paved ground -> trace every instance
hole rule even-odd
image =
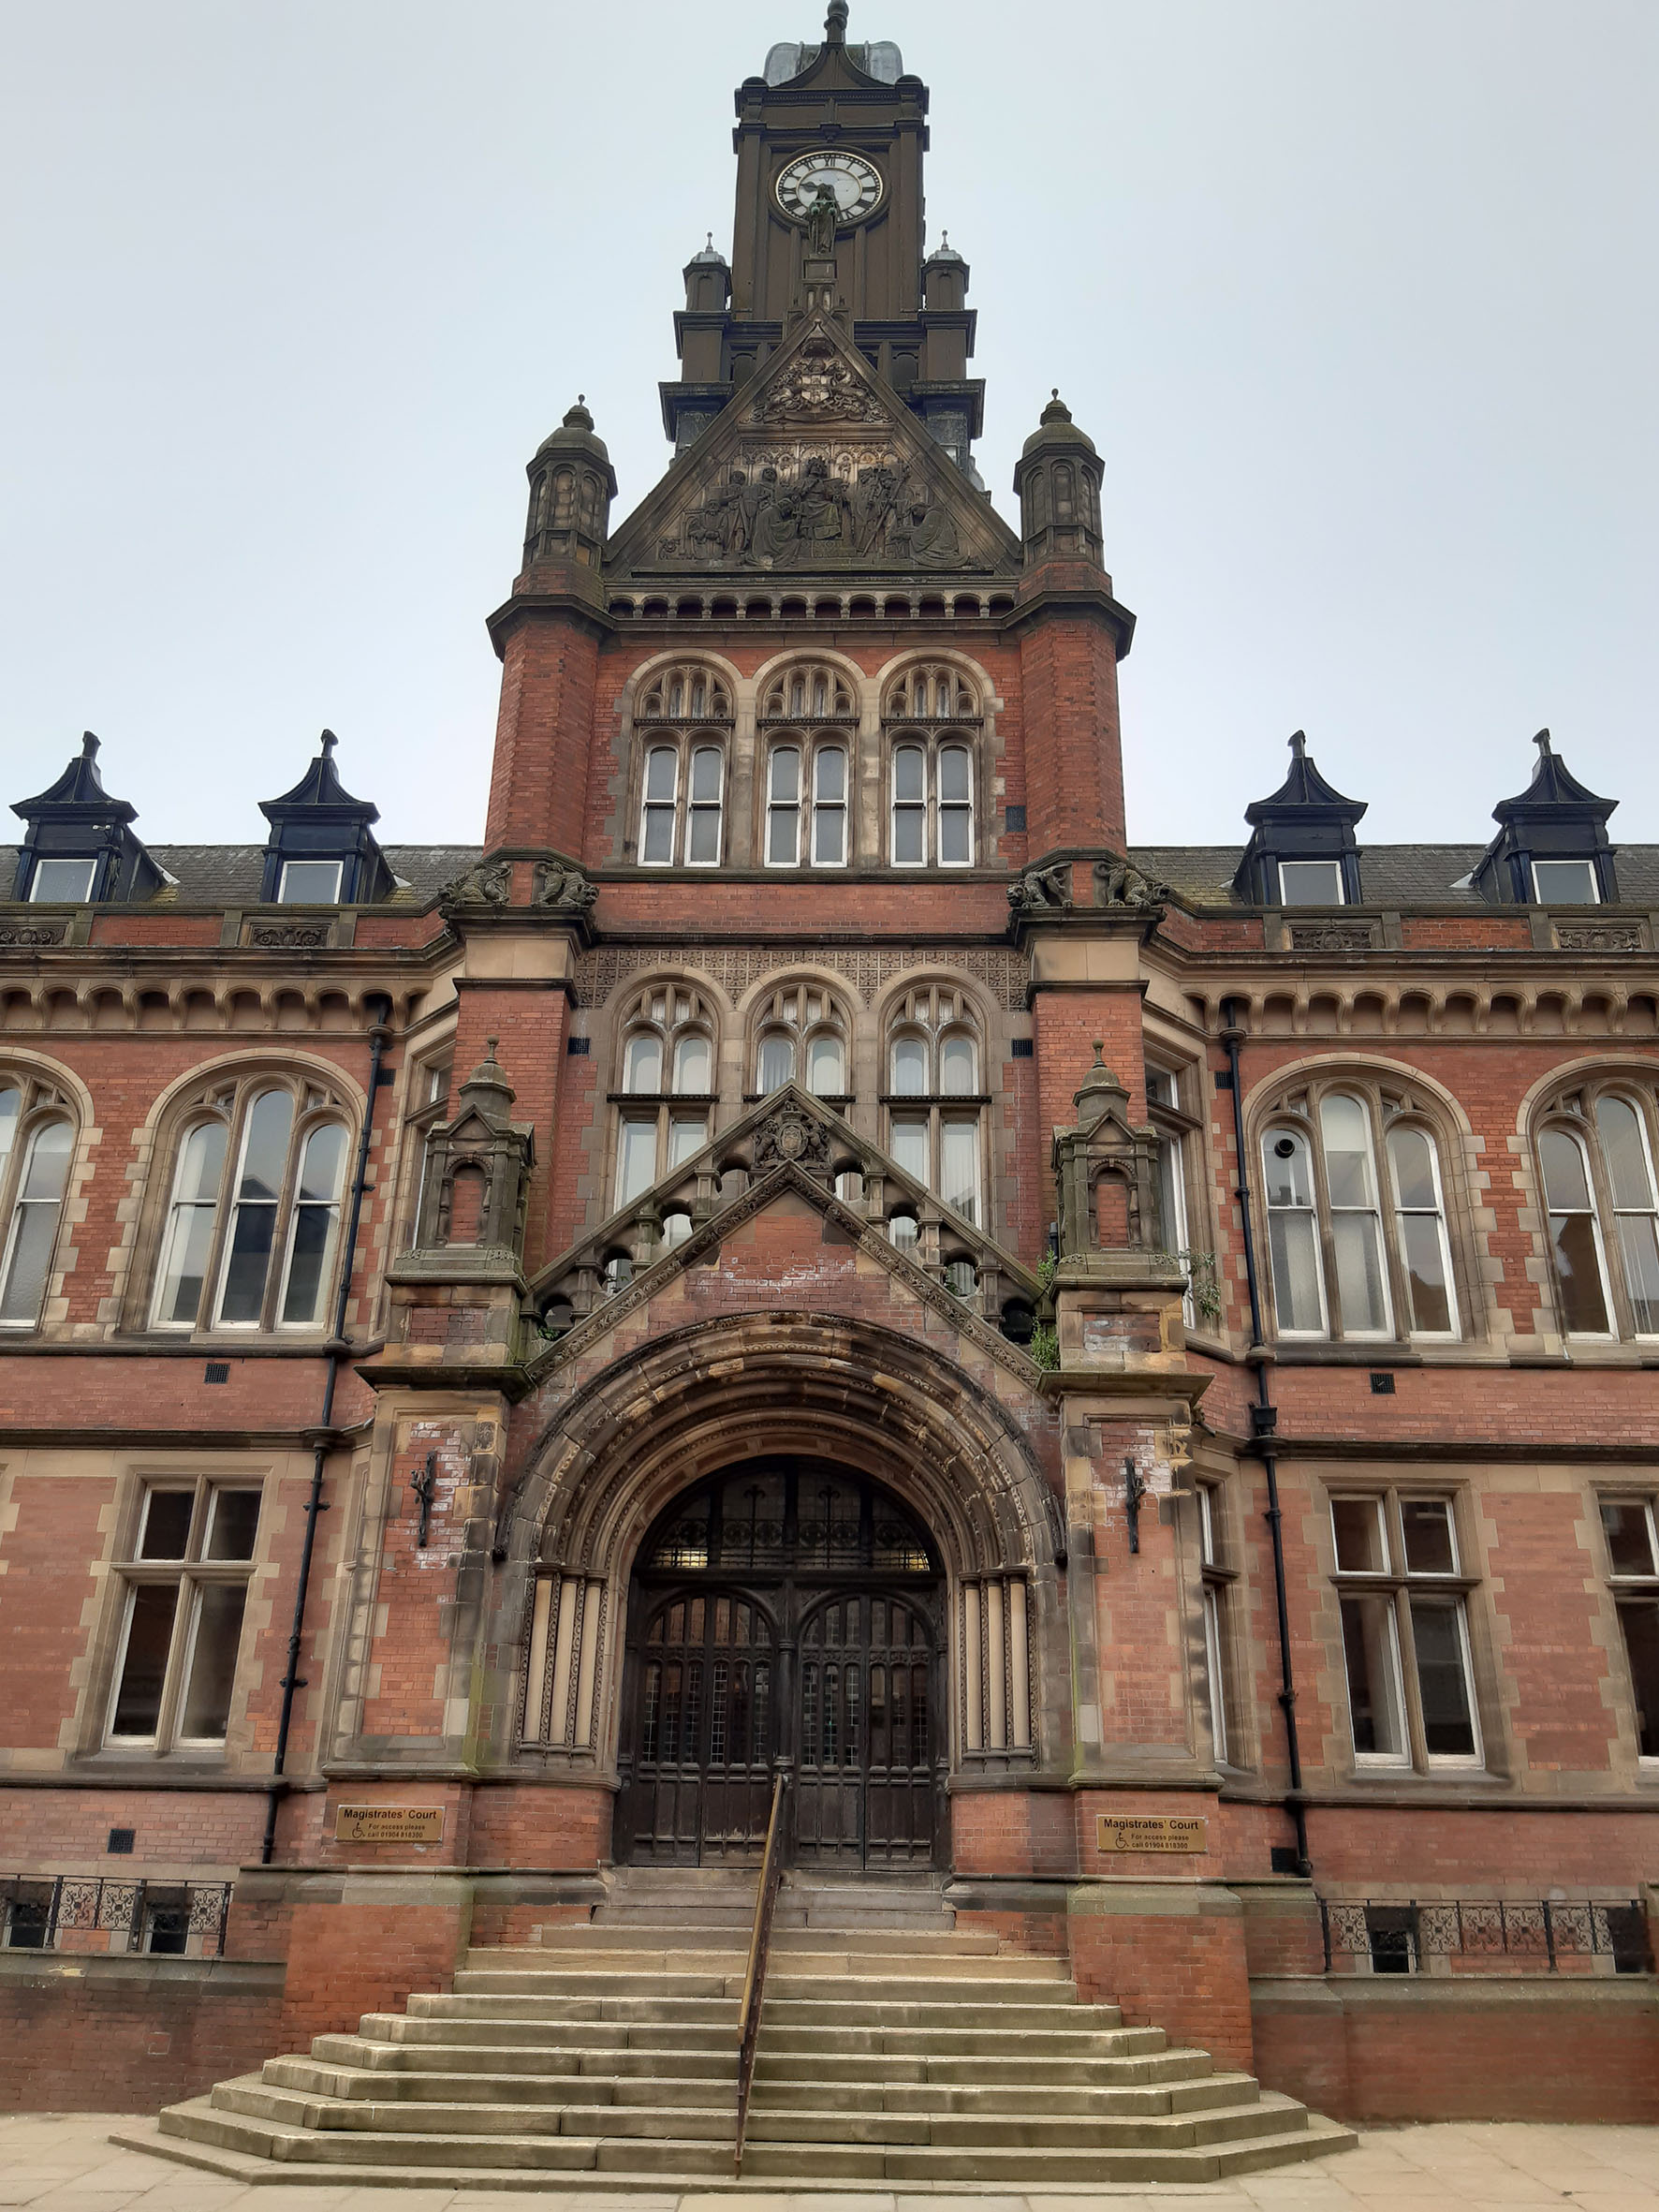
[[[762,2192],[602,2190],[502,2191],[486,2190],[274,2187],[253,2188],[111,2146],[107,2135],[120,2121],[98,2115],[0,2117],[0,2206],[31,2206],[44,2212],[519,2212],[543,2195],[553,2212],[928,2212],[941,2195],[957,2195],[975,2212],[1078,2212],[1095,2197],[1117,2212],[1659,2212],[1659,2128],[1481,2124],[1441,2125],[1366,2132],[1357,2151],[1207,2188],[1111,2189],[1059,2194],[882,2191]]]

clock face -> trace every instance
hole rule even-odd
[[[817,195],[820,184],[828,184],[836,195],[842,224],[857,223],[870,214],[881,201],[883,188],[880,174],[872,164],[856,154],[823,151],[800,157],[786,167],[777,180],[776,196],[781,208],[794,220],[803,222]]]

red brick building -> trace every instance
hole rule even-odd
[[[692,258],[663,409],[675,460],[629,518],[584,406],[535,455],[522,567],[489,627],[504,673],[484,848],[385,848],[324,746],[248,846],[148,847],[87,747],[22,816],[0,919],[0,1988],[20,2103],[147,2106],[446,1979],[462,1949],[592,1905],[613,1865],[749,1864],[781,1771],[796,1865],[942,1872],[958,1913],[1072,1959],[1079,1983],[1339,2114],[1659,2117],[1659,2019],[1648,1928],[1659,1866],[1659,847],[1624,845],[1548,743],[1490,844],[1373,847],[1304,750],[1231,849],[1128,844],[1115,677],[1134,627],[1103,567],[1102,459],[1056,397],[1025,443],[1007,521],[979,482],[967,265],[923,235],[927,91],[889,46],[846,46],[836,7],[822,47],[779,47],[738,92],[734,246]]]

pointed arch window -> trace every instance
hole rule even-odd
[[[687,983],[659,981],[637,995],[624,1010],[621,1030],[614,1207],[632,1202],[708,1143],[715,1081],[716,1014],[712,1000]]]
[[[0,1074],[0,1327],[11,1331],[37,1328],[42,1317],[56,1251],[74,1145],[75,1124],[57,1091],[30,1078]]]
[[[1649,1338],[1659,1336],[1659,1178],[1655,1175],[1656,1142],[1655,1095],[1644,1086],[1614,1082],[1589,1085],[1553,1099],[1536,1139],[1553,1279],[1564,1335],[1590,1338]]]
[[[1387,1341],[1457,1338],[1461,1330],[1439,1133],[1417,1099],[1385,1084],[1338,1081],[1282,1099],[1260,1137],[1260,1154],[1274,1320],[1280,1337]]]
[[[325,1325],[336,1265],[350,1128],[342,1101],[324,1086],[282,1078],[252,1077],[202,1097],[179,1125],[149,1319],[156,1329],[313,1330]]]

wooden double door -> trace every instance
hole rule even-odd
[[[865,1869],[931,1865],[945,1831],[942,1809],[945,1759],[943,1578],[932,1541],[896,1499],[870,1479],[808,1460],[764,1460],[728,1470],[680,1499],[643,1544],[631,1586],[619,1765],[618,1854],[637,1863],[705,1864],[756,1859],[764,1841],[775,1774],[787,1771],[786,1849],[790,1863]]]

